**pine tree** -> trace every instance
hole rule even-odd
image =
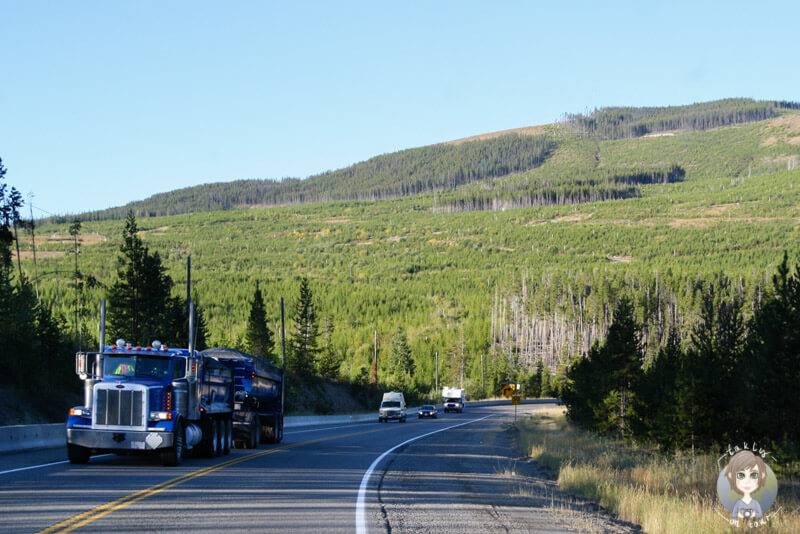
[[[275,364],[278,362],[274,351],[275,346],[274,335],[267,323],[265,307],[263,297],[258,283],[257,283],[250,309],[245,336],[245,340],[247,351],[253,355],[267,360]]]
[[[645,373],[637,392],[635,408],[637,416],[636,423],[631,427],[638,437],[655,441],[663,451],[671,451],[677,447],[677,437],[682,433],[677,421],[678,403],[677,384],[679,368],[684,357],[677,330],[674,326],[669,331],[666,344],[660,349],[657,356]]]
[[[393,386],[406,391],[412,385],[413,377],[415,373],[415,363],[406,333],[402,328],[398,327],[391,341],[390,350],[389,372],[392,377]]]
[[[123,242],[118,259],[117,280],[108,292],[109,309],[108,318],[112,336],[125,338],[133,343],[146,344],[156,339],[171,345],[182,344],[173,326],[178,305],[170,295],[173,283],[162,264],[158,252],[150,253],[139,236],[135,216],[130,211],[123,232]],[[165,333],[165,325],[170,325],[169,331]]]
[[[773,292],[756,311],[751,323],[750,334],[738,377],[738,383],[746,385],[747,396],[743,400],[744,406],[759,407],[740,414],[746,431],[754,439],[761,439],[779,453],[781,457],[794,458],[800,457],[800,396],[797,391],[800,384],[800,263],[791,275],[786,252],[773,278]]]
[[[316,311],[314,306],[312,292],[310,288],[308,278],[301,278],[299,298],[295,306],[294,323],[294,330],[289,339],[289,360],[288,364],[291,371],[303,375],[310,375],[315,367],[316,358],[319,351],[318,344],[318,327]]]
[[[342,359],[333,345],[332,338],[334,327],[332,322],[328,317],[324,317],[322,327],[322,346],[317,367],[318,372],[321,376],[332,379],[338,378],[339,374],[339,369]]]

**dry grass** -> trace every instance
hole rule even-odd
[[[563,407],[542,412],[520,423],[521,446],[532,458],[558,472],[558,486],[565,491],[590,498],[622,519],[639,525],[648,533],[722,533],[731,531],[716,493],[716,482],[719,470],[714,455],[691,456],[685,454],[667,457],[650,450],[633,447],[581,431],[566,422]],[[800,496],[797,491],[798,481],[792,477],[779,475],[779,489],[777,502],[768,512],[780,511],[763,530],[780,533],[800,533]]]

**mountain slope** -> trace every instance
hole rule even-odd
[[[490,134],[378,156],[346,168],[313,176],[306,179],[252,180],[207,184],[160,194],[124,206],[83,215],[84,220],[121,219],[131,210],[140,218],[257,206],[271,206],[343,200],[375,200],[412,196],[429,193],[442,193],[440,207],[447,210],[501,209],[556,203],[574,203],[641,196],[641,184],[682,179],[686,173],[693,175],[696,145],[705,143],[703,136],[685,138],[686,134],[759,123],[795,114],[800,104],[788,102],[760,102],[748,99],[729,99],[688,106],[641,108],[605,108],[588,115],[566,115],[562,123]],[[729,158],[740,162],[733,171],[735,175],[761,167],[763,154],[774,152],[775,160],[797,154],[791,143],[777,143],[783,151],[747,149],[747,158],[730,154],[707,158],[710,163],[730,166]],[[679,134],[682,142],[662,144],[668,152],[658,153],[634,142],[645,138],[660,151],[662,143],[652,141],[653,134],[674,137]],[[633,161],[618,161],[604,157],[604,152],[614,151],[615,142],[621,143]],[[750,130],[750,145],[762,143],[761,131]],[[719,138],[709,142],[717,147]]]

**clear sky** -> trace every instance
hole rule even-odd
[[[120,205],[157,193],[204,183],[250,178],[303,177],[348,165],[384,153],[500,130],[554,122],[565,112],[584,112],[607,105],[678,105],[730,97],[800,101],[800,5],[795,1],[726,2],[490,1],[242,1],[72,1],[0,0],[0,157],[8,171],[6,182],[26,196],[33,192],[34,216],[74,213]]]

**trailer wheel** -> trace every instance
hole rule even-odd
[[[201,426],[202,436],[200,447],[198,447],[198,452],[203,456],[212,458],[218,455],[217,450],[219,443],[217,421],[210,417],[206,417]]]
[[[70,463],[75,464],[87,464],[91,455],[90,449],[81,446],[67,443],[67,452]]]
[[[220,457],[223,452],[224,443],[225,439],[224,433],[225,426],[222,418],[217,418],[214,422],[216,429],[216,445],[215,456]]]
[[[282,441],[283,435],[283,415],[275,415],[275,424],[274,443],[278,444]]]
[[[231,416],[226,416],[223,420],[224,431],[223,444],[223,449],[222,451],[223,455],[228,455],[232,447],[232,421]]]
[[[260,429],[260,423],[258,415],[254,415],[253,420],[250,426],[248,435],[248,439],[245,443],[246,448],[250,449],[254,449],[258,448],[259,443]]]
[[[185,445],[185,431],[181,422],[176,422],[174,429],[174,442],[172,447],[161,452],[160,457],[162,465],[171,467],[178,466],[182,461]]]

